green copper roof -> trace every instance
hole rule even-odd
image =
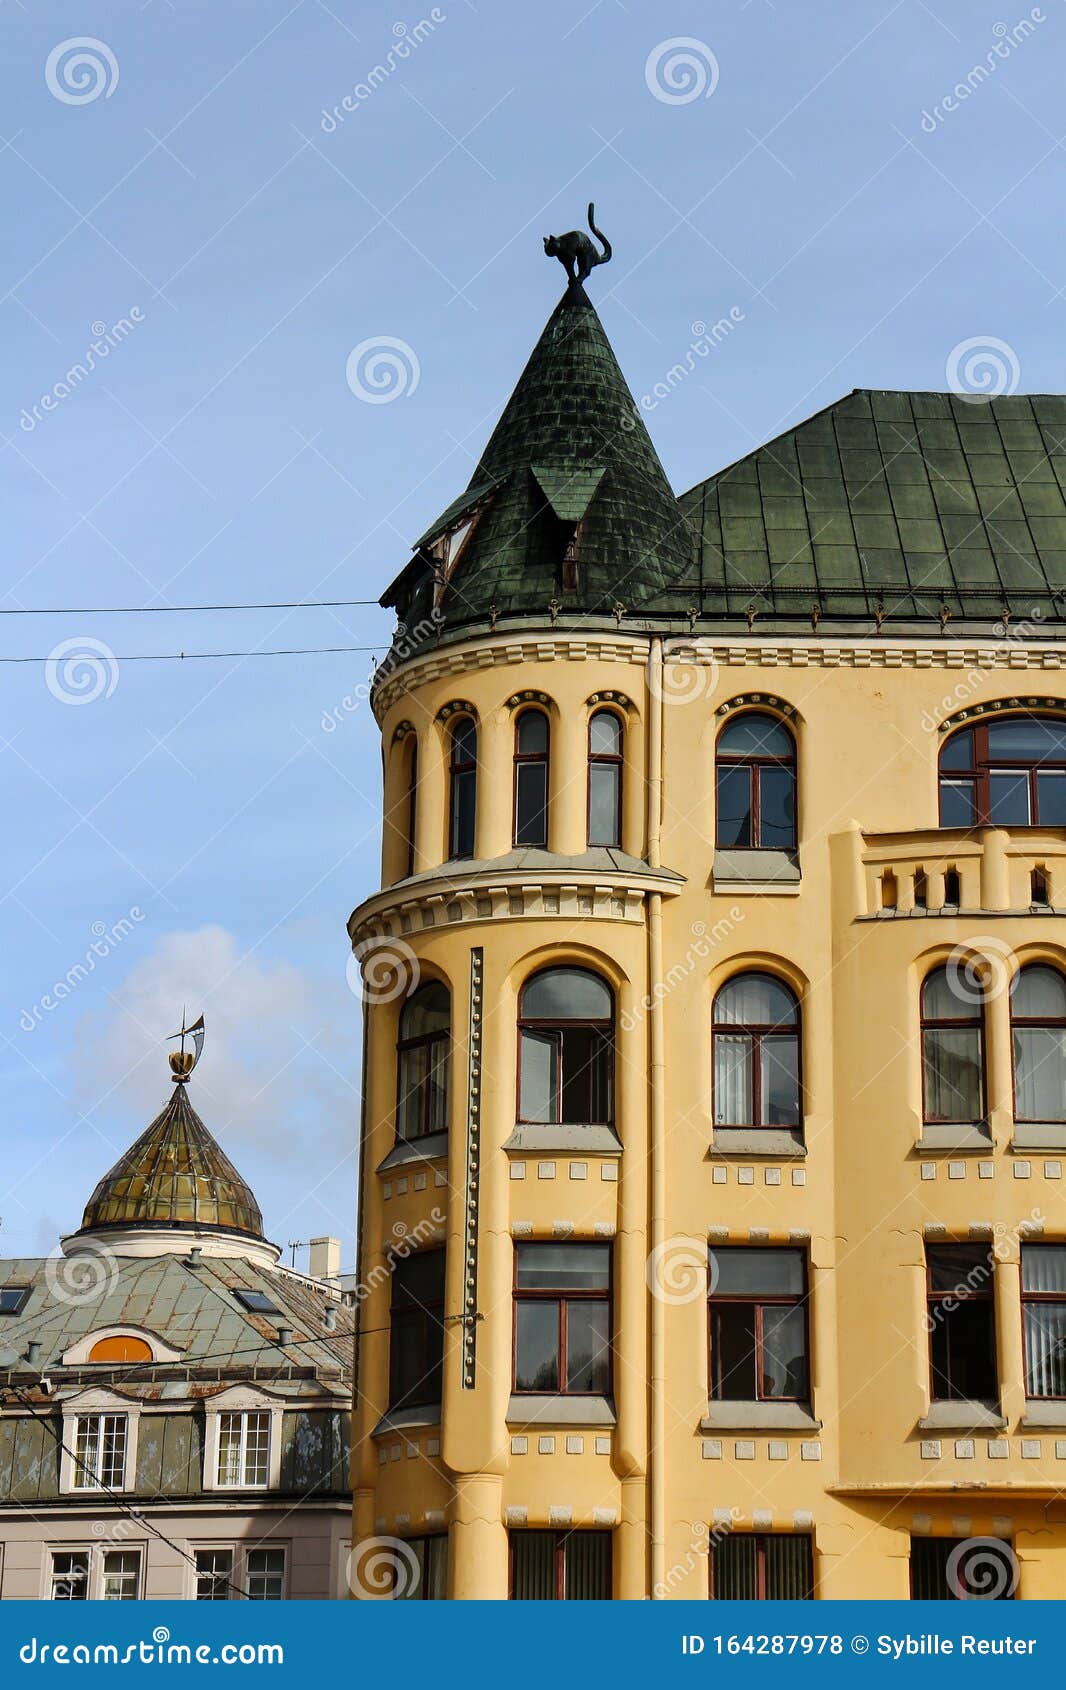
[[[81,1231],[111,1226],[134,1227],[209,1227],[241,1232],[260,1239],[263,1235],[262,1215],[253,1194],[188,1101],[185,1083],[177,1082],[167,1105],[96,1186],[84,1213]]]
[[[544,612],[554,597],[567,609],[610,613],[618,601],[635,608],[694,570],[694,541],[594,308],[581,286],[571,285],[553,312],[476,467],[467,494],[426,532],[435,539],[481,488],[497,484],[444,589],[442,607],[448,627],[482,618],[494,607],[499,614]],[[577,523],[575,585],[565,583],[564,564],[570,525]],[[397,604],[404,574],[382,601]]]
[[[976,400],[949,394],[858,390],[694,488],[679,501],[700,534],[699,567],[688,596],[706,618],[741,617],[754,605],[758,627],[785,616],[807,619],[814,604],[828,617],[869,617],[883,608],[889,628],[906,619],[936,620],[945,608],[951,619],[995,621],[1007,610],[1014,617],[1061,621],[1066,578],[1066,397],[1033,395]],[[685,609],[681,594],[655,608]]]

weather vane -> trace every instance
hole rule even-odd
[[[169,1063],[175,1082],[184,1083],[195,1067],[201,1055],[205,1033],[204,1015],[191,1025],[186,1026],[186,1014],[184,1007],[181,1030],[168,1038],[181,1040],[180,1051],[169,1054]],[[185,1045],[186,1037],[191,1037],[193,1045],[192,1051],[187,1051]]]
[[[588,278],[593,268],[610,260],[612,256],[611,244],[596,226],[594,219],[594,204],[590,202],[588,208],[588,220],[591,231],[602,244],[603,253],[598,252],[592,240],[582,230],[573,230],[560,236],[550,235],[543,239],[545,255],[558,258],[566,270],[571,286],[581,286]]]

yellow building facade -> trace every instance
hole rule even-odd
[[[995,412],[941,395],[855,395],[676,502],[667,539],[657,538],[657,462],[588,299],[571,287],[547,328],[472,481],[387,596],[405,624],[374,688],[385,763],[382,887],[353,913],[348,931],[364,978],[365,1028],[352,1584],[356,1596],[681,1598],[1061,1595],[1066,1564],[1066,983],[1066,807],[1066,675],[1053,629],[1054,578],[1034,561],[1057,519],[1054,453],[1032,444],[1061,401],[997,401]],[[1035,552],[1029,573],[987,572],[927,513],[962,514],[991,550],[1000,543],[985,480],[1003,467]],[[905,570],[862,542],[866,512],[894,529]],[[625,551],[625,509],[635,508],[639,547]],[[1026,484],[1048,489],[1040,511],[1019,494]]]

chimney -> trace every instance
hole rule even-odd
[[[324,1236],[311,1239],[309,1245],[309,1273],[311,1277],[321,1280],[331,1280],[339,1277],[341,1244],[335,1237]]]
[[[277,1344],[281,1347],[285,1347],[289,1345],[293,1342],[293,1329],[285,1326],[279,1326],[277,1330]]]

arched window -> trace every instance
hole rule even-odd
[[[90,1363],[109,1362],[136,1362],[153,1360],[153,1352],[151,1346],[142,1338],[132,1335],[113,1335],[97,1340],[90,1350],[87,1358]]]
[[[774,977],[761,971],[736,975],[720,989],[715,999],[712,1018],[714,1111],[715,1126],[798,1127],[801,1123],[799,1034],[800,1016],[798,1003],[791,989]]]
[[[454,859],[473,857],[475,833],[477,767],[477,726],[472,718],[464,717],[453,725],[450,736],[449,856]]]
[[[614,1015],[612,990],[596,975],[581,968],[561,967],[542,971],[524,985],[519,1011],[519,1121],[526,1123],[553,1124],[612,1124],[613,1107]]]
[[[417,807],[418,764],[418,745],[416,736],[411,734],[409,747],[407,753],[407,793],[405,827],[406,859],[406,876],[414,874]]]
[[[590,846],[620,847],[621,841],[623,728],[614,711],[598,710],[590,717],[588,735],[588,842]]]
[[[429,982],[418,989],[405,1003],[400,1018],[398,1049],[397,1137],[407,1142],[447,1130],[447,1089],[450,1034],[450,999],[448,989],[439,982]]]
[[[923,1071],[924,1120],[929,1123],[976,1123],[984,1118],[983,1005],[979,991],[969,984],[970,973],[941,966],[928,975],[921,990],[921,1024]]]
[[[729,717],[717,741],[716,815],[718,848],[796,849],[796,764],[794,740],[786,727],[776,718],[760,712],[746,712]]]
[[[528,709],[521,712],[515,724],[514,767],[514,817],[513,840],[515,846],[546,846],[550,734],[548,718],[541,710]]]
[[[1039,963],[1022,968],[1012,981],[1011,1000],[1014,1076],[1014,1107],[1016,1120],[1028,1122],[1066,1122],[1066,981],[1057,969]]]
[[[1066,720],[1034,716],[997,716],[954,732],[942,747],[939,760],[940,825],[944,827],[968,827],[992,824],[1066,826]]]

